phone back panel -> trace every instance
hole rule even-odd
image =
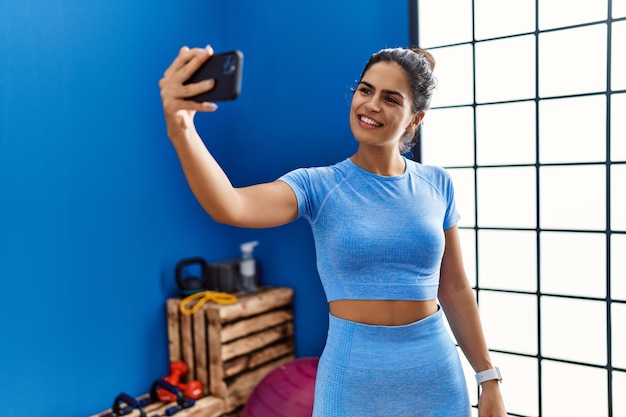
[[[241,89],[241,85],[243,65],[243,54],[239,51],[232,51],[212,55],[184,84],[199,82],[211,78],[215,80],[215,85],[213,89],[188,99],[200,102],[206,101],[210,102],[234,100],[239,96]]]

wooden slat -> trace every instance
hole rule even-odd
[[[279,340],[293,335],[293,323],[285,323],[283,324],[262,332],[250,336],[245,338],[239,339],[231,343],[222,345],[221,350],[221,357],[222,361],[226,361],[238,356],[246,354],[275,342]]]
[[[244,404],[254,389],[264,377],[278,367],[295,359],[294,355],[290,355],[279,359],[253,371],[244,373],[238,376],[231,381],[228,382],[228,392],[226,398],[226,408],[231,409]]]
[[[292,321],[293,317],[293,312],[290,310],[278,310],[248,319],[238,321],[232,324],[222,324],[221,342],[225,343],[280,324],[285,322]]]
[[[194,359],[193,366],[195,370],[195,378],[192,378],[190,374],[185,380],[188,381],[195,379],[199,381],[202,385],[204,395],[209,393],[209,374],[207,358],[208,357],[207,334],[207,324],[204,312],[199,310],[193,314],[193,333]]]
[[[181,338],[181,360],[185,362],[189,367],[189,372],[187,376],[191,380],[195,379],[195,361],[193,349],[192,317],[190,315],[180,314]]]
[[[209,356],[209,365],[210,369],[209,376],[209,390],[211,394],[222,398],[226,395],[226,386],[224,382],[223,359],[221,355],[221,347],[222,349],[221,338],[222,325],[219,315],[219,311],[214,309],[206,309],[206,321],[208,324],[208,330],[207,334],[208,338]]]
[[[180,344],[181,344],[180,326],[179,317],[179,311],[180,299],[168,299],[166,303],[168,333],[169,357],[170,362],[181,360]]]
[[[265,348],[247,355],[239,357],[225,363],[224,364],[224,375],[228,378],[252,368],[258,367],[260,365],[286,355],[293,354],[294,346],[293,339],[287,339],[281,343],[269,346]]]
[[[275,309],[279,307],[291,304],[293,299],[293,290],[290,288],[272,288],[264,287],[253,293],[241,295],[238,302],[234,304],[224,305],[220,305],[216,308],[219,310],[221,320],[224,322],[232,321],[243,317],[247,317],[259,314],[269,310]]]

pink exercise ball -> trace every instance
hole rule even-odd
[[[306,357],[293,360],[273,370],[263,378],[253,390],[244,407],[242,417],[312,417],[315,380],[319,358],[313,357]]]

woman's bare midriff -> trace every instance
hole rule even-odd
[[[385,326],[406,325],[417,321],[436,313],[438,309],[437,301],[433,299],[424,301],[392,300],[334,300],[329,303],[330,313],[334,316],[343,319],[370,325],[381,325]]]

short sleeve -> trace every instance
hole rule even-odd
[[[278,178],[278,180],[286,183],[293,191],[296,196],[298,207],[298,218],[302,217],[310,221],[311,217],[311,205],[309,199],[309,195],[308,191],[310,188],[311,179],[308,170],[304,168],[300,168],[289,172]]]
[[[453,182],[449,173],[444,170],[444,187],[445,187],[443,191],[446,202],[446,209],[443,226],[444,230],[446,230],[456,225],[460,219],[461,216],[456,207],[454,188]]]

